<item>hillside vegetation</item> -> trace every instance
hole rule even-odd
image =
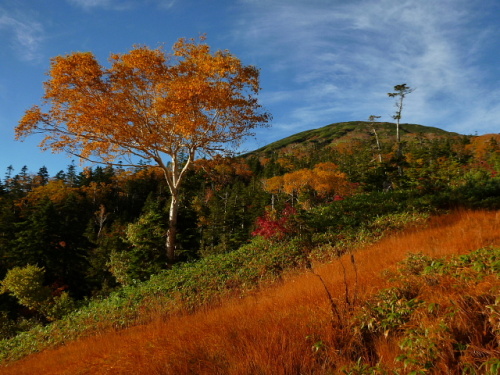
[[[1,371],[72,373],[284,373],[406,373],[433,372],[494,373],[498,366],[498,300],[498,211],[500,207],[500,135],[464,136],[418,125],[401,124],[402,142],[394,143],[394,124],[367,122],[340,123],[300,134],[238,158],[219,158],[199,161],[190,171],[181,193],[177,241],[178,263],[167,266],[165,243],[170,196],[160,170],[146,165],[133,169],[96,167],[77,172],[73,164],[51,177],[43,167],[34,175],[25,167],[18,173],[10,166],[0,187],[0,351]],[[99,346],[99,340],[113,350],[74,359],[81,364],[66,364],[67,371],[33,353],[45,350],[49,359],[54,347]],[[287,285],[309,285],[308,292],[292,302],[283,302],[283,312],[274,314],[268,293],[289,294]],[[381,272],[407,257],[401,269],[382,279]],[[257,308],[247,319],[237,315],[217,316],[233,309],[243,312]],[[155,339],[136,338],[127,344],[125,336],[149,332]],[[422,238],[428,242],[404,245],[403,238]],[[243,324],[243,332],[227,323],[231,319]],[[463,255],[474,251],[465,257],[437,260],[450,254]],[[128,361],[121,354],[142,353]],[[227,337],[209,335],[211,329]],[[309,296],[315,307],[306,307]],[[269,286],[284,282],[277,290]],[[212,328],[218,320],[225,325]],[[438,293],[443,300],[431,299]]]
[[[268,286],[244,298],[225,297],[215,306],[200,309],[190,314],[182,313],[166,317],[160,312],[164,306],[148,306],[159,311],[150,323],[122,331],[111,331],[33,356],[3,369],[4,374],[263,374],[320,374],[341,373],[354,374],[463,373],[496,374],[500,364],[498,340],[500,315],[499,304],[500,212],[474,211],[458,211],[451,214],[434,217],[424,225],[385,238],[374,244],[360,248],[326,264],[313,263],[310,269],[299,272],[285,273],[281,282],[275,286]]]
[[[374,135],[373,128],[381,138],[386,140],[396,135],[396,130],[393,123],[383,122],[350,121],[352,122],[335,123],[316,129],[309,130],[301,132],[272,143],[250,153],[249,155],[275,152],[293,144],[304,146],[311,144],[318,146],[325,146],[334,143],[340,143],[354,139],[373,139]],[[453,132],[448,132],[442,129],[414,124],[401,124],[402,140],[407,140],[419,136],[424,136],[427,138],[435,138],[439,137],[452,138],[460,135]]]

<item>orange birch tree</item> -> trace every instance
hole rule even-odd
[[[185,174],[197,158],[227,153],[246,136],[251,135],[254,128],[265,125],[270,119],[270,114],[263,110],[256,97],[260,90],[258,69],[253,66],[244,66],[239,59],[227,51],[212,52],[202,36],[199,40],[181,38],[173,45],[173,52],[168,54],[161,48],[153,49],[138,45],[128,53],[110,55],[110,69],[100,65],[91,52],[78,52],[52,58],[41,106],[28,109],[16,128],[16,140],[34,133],[45,134],[40,146],[44,150],[50,149],[54,152],[66,152],[83,160],[114,165],[117,159],[124,161],[126,166],[136,166],[139,160],[149,160],[162,171],[171,192],[169,227],[166,237],[166,251],[170,264],[175,260],[175,252],[180,189]]]

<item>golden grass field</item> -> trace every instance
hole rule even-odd
[[[305,270],[286,275],[281,282],[264,287],[244,298],[229,298],[216,306],[207,307],[194,313],[167,317],[157,316],[151,323],[115,332],[103,332],[97,336],[73,342],[61,347],[33,355],[0,369],[0,374],[66,374],[70,375],[87,374],[271,374],[331,374],[347,363],[341,349],[357,343],[351,341],[352,333],[344,322],[369,296],[388,285],[381,271],[393,268],[410,253],[421,253],[436,257],[467,253],[486,246],[500,246],[500,211],[468,211],[462,210],[430,219],[428,224],[388,236],[377,243],[357,250],[353,252],[355,263],[351,263],[351,253],[331,263],[313,265],[312,270]],[[389,369],[400,349],[395,340],[381,339],[374,344],[379,358]],[[339,316],[334,314],[326,289],[330,292]]]

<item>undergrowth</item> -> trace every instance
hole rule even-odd
[[[484,248],[465,255],[457,256],[450,259],[435,259],[419,254],[411,254],[401,265],[397,272],[387,275],[395,285],[381,291],[365,303],[351,323],[354,330],[368,354],[343,369],[345,374],[417,374],[440,373],[481,374],[498,374],[500,369],[500,248]],[[395,359],[395,365],[383,360],[377,350],[376,343],[382,340],[395,340],[399,347],[399,353]]]

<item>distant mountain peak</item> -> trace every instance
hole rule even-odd
[[[293,144],[305,144],[312,143],[325,146],[355,139],[363,139],[367,140],[373,137],[373,129],[374,127],[380,139],[386,142],[390,139],[396,136],[396,124],[387,122],[351,121],[345,122],[333,123],[320,128],[303,131],[276,141],[247,154],[248,155],[273,152],[289,146]],[[449,132],[439,128],[415,124],[402,123],[400,127],[403,141],[409,138],[419,136],[424,136],[429,138],[444,137],[455,137],[460,135],[457,133]]]

